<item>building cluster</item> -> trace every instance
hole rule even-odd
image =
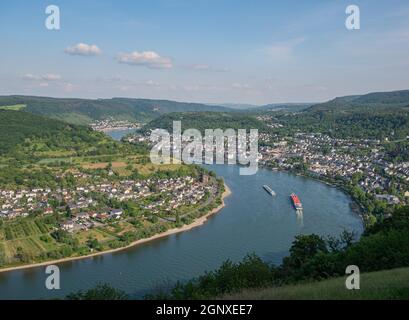
[[[291,169],[300,162],[306,164],[306,168],[311,174],[333,178],[342,178],[348,180],[355,179],[364,192],[373,194],[378,200],[382,200],[392,204],[398,204],[406,200],[409,183],[409,163],[394,163],[386,161],[385,152],[379,140],[360,140],[338,139],[321,134],[305,134],[301,133],[292,138],[285,138],[270,147],[261,147],[260,151],[263,156],[262,163],[268,165],[272,163],[277,167],[283,169]],[[392,195],[390,190],[394,190]]]
[[[217,193],[217,187],[209,183],[206,174],[200,179],[196,179],[190,176],[163,179],[153,178],[138,181],[130,180],[111,181],[107,180],[101,183],[87,184],[71,188],[58,188],[54,190],[47,188],[38,188],[30,190],[0,190],[0,219],[12,219],[18,217],[24,217],[36,213],[44,215],[58,213],[67,215],[71,218],[63,222],[61,226],[64,230],[86,229],[93,225],[93,222],[103,222],[107,220],[123,218],[123,211],[119,208],[107,208],[106,201],[101,201],[97,199],[114,199],[120,202],[133,201],[142,209],[147,209],[154,214],[163,213],[170,216],[179,207],[185,205],[196,205],[205,197],[206,193],[213,194]],[[85,176],[77,176],[78,180],[83,177]]]
[[[150,147],[154,146],[160,150],[169,150],[170,156],[179,159],[186,156],[186,150],[190,150],[189,159],[191,162],[208,163],[213,163],[220,160],[224,163],[233,163],[238,162],[239,157],[244,159],[248,159],[255,156],[257,160],[261,159],[261,154],[252,150],[249,146],[258,144],[258,140],[262,137],[253,135],[247,130],[245,135],[240,135],[236,129],[231,136],[227,136],[223,130],[221,138],[214,135],[213,137],[200,136],[195,138],[191,136],[187,137],[178,137],[176,138],[171,134],[159,143],[155,143],[150,140],[150,133],[143,134],[137,133],[126,138],[129,143],[141,143],[149,145]],[[172,160],[179,164],[178,160]],[[262,134],[264,139],[266,134]]]
[[[106,118],[108,119],[100,120],[96,120],[90,124],[90,126],[93,130],[98,131],[104,132],[116,130],[122,130],[137,129],[141,127],[141,124],[125,120],[117,120],[110,118]]]

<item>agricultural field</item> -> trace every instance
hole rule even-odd
[[[67,236],[73,240],[72,244],[58,242],[51,234],[56,230],[56,225],[46,223],[47,217],[38,217],[34,218],[29,217],[16,220],[8,221],[4,221],[0,227],[0,266],[15,266],[28,263],[34,263],[49,260],[49,258],[43,259],[51,253],[59,252],[60,255],[50,257],[55,259],[86,254],[92,252],[88,246],[90,240],[96,240],[99,245],[101,250],[109,249],[110,243],[119,240],[120,236],[127,232],[136,232],[141,229],[126,221],[121,221],[95,227],[88,230],[81,230]],[[63,249],[70,247],[66,257],[61,253]],[[140,226],[144,226],[143,221]]]
[[[1,106],[0,105],[0,110],[6,110],[19,111],[25,108],[27,106],[24,104],[15,104],[17,105]]]
[[[111,164],[112,171],[119,174],[121,176],[126,176],[132,173],[130,171],[135,169],[141,174],[145,176],[152,174],[159,171],[174,171],[179,169],[183,166],[179,164],[164,164],[160,165],[149,163],[145,164],[141,164],[138,158],[132,157],[127,157],[124,161],[102,162],[84,162],[81,164],[82,168],[87,169],[106,169]]]
[[[24,218],[14,221],[4,221],[0,229],[0,262],[2,261],[6,264],[15,264],[19,262],[18,256],[23,252],[28,259],[33,259],[41,254],[55,249],[59,247],[59,244],[50,237],[49,234],[53,229],[52,225],[45,223],[44,218]]]

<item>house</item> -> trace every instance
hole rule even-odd
[[[206,174],[202,174],[201,179],[203,184],[208,184],[209,182],[209,176]]]
[[[399,204],[400,202],[399,198],[395,196],[386,194],[382,195],[375,195],[376,199],[381,200],[387,201],[390,204]]]
[[[117,219],[120,218],[123,213],[123,210],[121,209],[114,209],[110,211],[110,216]]]
[[[96,218],[100,221],[104,221],[105,220],[109,218],[107,217],[109,217],[107,213],[101,213],[97,214]]]
[[[89,215],[90,217],[95,218],[99,215],[98,214],[97,212],[90,212]]]
[[[67,231],[71,231],[74,227],[74,222],[71,220],[67,220],[60,225],[63,230]]]
[[[53,214],[53,212],[54,212],[52,207],[46,207],[44,210],[44,214]]]
[[[89,214],[86,212],[81,212],[75,215],[75,216],[77,220],[88,220],[89,218]]]

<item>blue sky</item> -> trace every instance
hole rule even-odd
[[[106,98],[116,96],[167,99],[213,103],[225,103],[229,102],[258,104],[284,102],[324,101],[337,96],[387,90],[409,89],[409,4],[407,0],[354,1],[334,0],[285,1],[259,0],[157,0],[109,1],[105,0],[79,1],[32,1],[14,0],[0,3],[0,35],[1,39],[0,62],[0,94],[19,94],[67,97]],[[351,4],[359,5],[361,13],[361,29],[352,31],[345,28],[345,8]],[[45,28],[45,8],[51,4],[57,5],[61,12],[61,30],[51,31]]]

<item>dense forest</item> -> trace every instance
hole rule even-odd
[[[298,132],[320,132],[338,138],[378,139],[382,140],[387,138],[391,141],[398,141],[406,138],[409,134],[409,91],[397,91],[382,93],[373,93],[361,96],[351,96],[336,98],[328,102],[311,106],[307,104],[293,104],[271,105],[232,112],[199,112],[169,113],[155,119],[146,125],[144,131],[159,128],[172,130],[172,121],[178,120],[182,121],[182,129],[195,128],[204,131],[204,129],[251,128],[258,129],[262,132],[280,136],[291,136]],[[266,120],[261,121],[256,118],[261,115]]]
[[[409,134],[409,90],[401,91],[373,93],[361,96],[353,96],[339,97],[327,102],[314,105],[299,112],[289,112],[288,110],[270,111],[263,113],[271,117],[271,123],[278,123],[283,126],[277,127],[270,132],[283,136],[289,136],[293,135],[297,132],[311,132],[315,133],[320,132],[336,138],[345,138],[374,139],[396,141],[406,139]]]
[[[409,105],[409,90],[400,90],[402,91],[382,92],[376,92],[362,95],[339,97],[324,103],[313,105],[306,111],[335,111],[339,112],[344,111],[382,111],[392,110],[391,109],[404,107]]]
[[[322,132],[338,137],[375,138],[382,139],[387,137],[392,140],[404,139],[408,133],[409,99],[409,90],[373,93],[362,95],[339,97],[324,103],[316,104],[274,104],[240,110],[219,106],[196,103],[185,103],[166,100],[133,99],[127,98],[97,99],[63,99],[43,97],[21,96],[0,96],[0,109],[15,107],[30,113],[37,114],[75,124],[88,124],[93,121],[111,117],[118,120],[125,120],[145,122],[152,121],[145,129],[158,128],[170,129],[169,123],[174,120],[182,119],[185,124],[185,128],[211,129],[220,128],[256,128],[262,131],[286,135],[296,132]],[[272,122],[282,123],[283,127],[272,131],[268,129],[268,123],[262,123],[254,118],[259,115],[267,115],[272,117]]]
[[[12,188],[16,186],[23,187],[54,187],[62,182],[57,180],[51,168],[56,165],[66,168],[72,165],[71,161],[72,157],[121,155],[138,154],[143,154],[147,152],[144,148],[125,143],[120,143],[112,140],[102,133],[96,132],[87,127],[79,126],[20,111],[0,110],[0,187]]]
[[[102,133],[96,132],[87,127],[74,125],[21,111],[0,110],[0,159],[12,159],[15,167],[18,163],[36,161],[43,158],[51,158],[92,155],[102,155],[122,153],[128,152],[130,148],[137,148],[127,144],[115,142]]]
[[[273,121],[280,123],[284,127],[275,129],[274,132],[283,135],[291,135],[297,132],[320,132],[338,138],[383,139],[387,138],[391,140],[405,139],[409,132],[409,108],[399,108],[399,109],[388,111],[360,111],[353,112],[331,111],[307,111],[302,113],[292,114],[277,114],[273,115]]]
[[[43,97],[25,96],[0,96],[0,106],[6,106],[23,105],[26,112],[41,115],[75,124],[88,124],[95,120],[101,120],[111,117],[120,120],[125,120],[145,122],[153,119],[163,114],[171,112],[204,111],[229,111],[229,108],[208,105],[197,103],[188,103],[165,100],[133,99],[127,98],[97,99],[93,100],[89,99],[67,99]]]
[[[250,112],[259,112],[261,113],[271,111],[276,111],[299,112],[304,110],[310,107],[315,104],[309,103],[284,103],[282,104],[271,104],[260,106],[245,110],[245,111]]]
[[[152,129],[159,128],[172,132],[173,126],[173,121],[181,121],[182,131],[191,128],[197,129],[203,133],[205,129],[225,129],[229,128],[237,130],[238,129],[258,129],[262,131],[268,130],[267,126],[262,122],[258,120],[255,116],[244,113],[198,112],[188,112],[186,113],[172,113],[164,115],[148,123],[143,129],[143,131],[148,131]]]
[[[50,148],[55,147],[60,147],[64,148],[77,143],[81,142],[89,144],[94,144],[101,138],[99,134],[92,132],[89,128],[71,125],[63,122],[50,119],[24,112],[14,111],[0,110],[0,155],[5,153],[16,147],[16,146],[25,142],[30,138],[42,138],[47,139],[47,143]]]

